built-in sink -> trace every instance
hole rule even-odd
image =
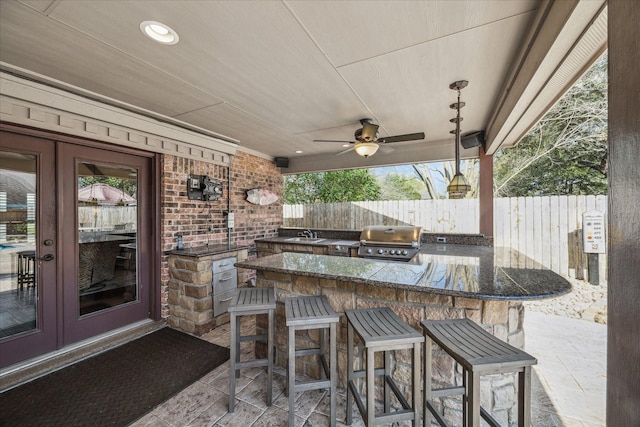
[[[325,240],[327,240],[323,238],[319,238],[299,237],[294,237],[290,238],[286,238],[285,241],[292,242],[298,242],[313,243],[317,243]]]

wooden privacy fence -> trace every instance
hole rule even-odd
[[[396,201],[352,202],[328,204],[294,205],[283,205],[284,226],[293,227],[359,230],[368,225],[421,225],[425,231],[448,233],[478,233],[478,199],[461,199],[459,200],[420,200]]]
[[[511,246],[546,267],[564,276],[582,279],[586,276],[587,258],[582,249],[582,212],[589,211],[607,212],[607,196],[544,196],[538,197],[494,198],[494,246]],[[426,200],[361,202],[305,205],[283,205],[283,226],[317,229],[347,229],[358,230],[368,225],[417,225],[431,233],[460,233],[477,234],[479,230],[479,209],[478,199],[456,200]],[[606,254],[601,254],[598,258],[600,282],[606,280]]]
[[[78,224],[81,229],[110,230],[116,229],[132,231],[137,223],[137,206],[122,206],[98,205],[96,206],[82,206],[78,207]]]

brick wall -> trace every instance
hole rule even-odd
[[[184,247],[195,247],[210,244],[227,244],[228,235],[224,213],[228,210],[229,193],[228,188],[229,167],[193,160],[171,155],[162,155],[161,231],[163,252],[176,248],[178,235],[182,235]],[[247,191],[255,188],[268,189],[279,195],[283,194],[283,178],[278,168],[271,161],[239,151],[231,160],[231,209],[235,214],[235,227],[231,233],[231,245],[253,245],[253,241],[257,238],[276,236],[278,228],[282,226],[282,198],[270,205],[260,206],[248,203],[245,199]],[[223,195],[219,200],[207,202],[187,199],[186,184],[188,174],[206,175],[219,180],[223,183]],[[163,255],[161,267],[161,297],[162,317],[169,316],[168,299],[168,289],[169,273],[167,257]]]

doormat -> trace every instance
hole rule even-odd
[[[0,394],[0,426],[124,426],[138,419],[229,359],[229,349],[166,327],[160,330]]]

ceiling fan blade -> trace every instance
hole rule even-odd
[[[405,141],[420,140],[425,138],[425,135],[422,131],[421,133],[417,133],[401,135],[385,137],[379,139],[378,142],[385,143],[401,142]]]
[[[335,154],[337,156],[345,154],[354,150],[354,147],[352,147],[342,151]]]
[[[331,142],[346,143],[353,144],[354,142],[355,141],[337,140],[313,140],[313,142]]]

